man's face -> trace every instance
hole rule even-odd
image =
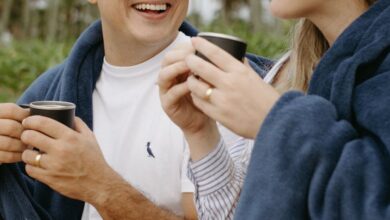
[[[97,2],[106,34],[110,35],[110,38],[114,38],[121,41],[124,43],[131,40],[139,43],[152,44],[162,41],[172,40],[177,33],[179,27],[185,18],[188,8],[189,0],[89,0],[90,2],[95,3]]]

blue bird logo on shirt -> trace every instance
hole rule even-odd
[[[153,153],[151,148],[150,147],[151,143],[149,142],[148,141],[146,147],[148,148],[146,149],[149,156],[150,157],[156,158],[155,157]]]

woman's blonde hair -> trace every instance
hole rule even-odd
[[[299,90],[305,92],[308,90],[309,82],[312,76],[313,71],[323,55],[329,49],[329,45],[326,39],[319,29],[310,21],[306,19],[302,19],[295,25],[291,46],[291,52],[287,68],[287,77],[280,81],[276,88],[278,91],[283,92],[290,90]],[[369,6],[373,4],[378,0],[362,0]]]

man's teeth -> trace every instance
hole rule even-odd
[[[167,10],[167,4],[139,4],[135,6],[136,9],[141,10],[148,10],[159,11],[163,11]]]

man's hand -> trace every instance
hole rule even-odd
[[[0,163],[11,163],[20,162],[22,153],[26,149],[26,145],[20,141],[20,137],[23,131],[22,120],[29,116],[29,111],[21,108],[15,104],[9,103],[4,104],[0,104]]]
[[[32,116],[25,119],[22,124],[25,130],[21,136],[21,140],[27,145],[33,146],[41,151],[26,150],[22,156],[23,160],[26,164],[26,170],[27,174],[50,187],[54,190],[68,197],[84,201],[93,205],[104,219],[171,219],[182,219],[167,211],[156,206],[135,189],[120,176],[107,164],[92,132],[78,117],[75,121],[75,131],[49,118],[39,116]],[[42,155],[38,166],[36,159],[38,154]]]
[[[26,171],[28,175],[46,184],[63,195],[76,199],[86,201],[92,204],[99,200],[99,191],[103,189],[107,182],[115,178],[120,178],[107,164],[92,132],[82,120],[78,118],[75,119],[75,131],[58,122],[46,117],[38,116],[32,116],[25,119],[22,124],[25,130],[21,135],[21,139],[24,144],[38,148],[41,152],[30,150],[24,151],[22,158],[26,164]],[[42,155],[38,165],[36,160],[38,153]]]

